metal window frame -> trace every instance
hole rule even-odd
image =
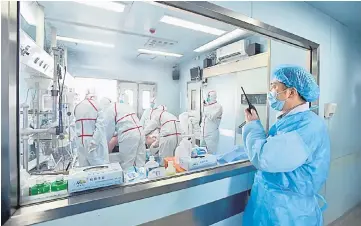
[[[19,142],[18,137],[19,133],[17,125],[19,125],[19,107],[18,90],[19,84],[18,80],[19,68],[19,14],[19,2],[15,1],[2,1],[1,4],[1,53],[2,57],[1,78],[1,132],[2,136],[1,141],[1,170],[2,178],[1,182],[2,192],[2,223],[6,221],[9,216],[18,208],[20,195],[19,178]]]
[[[19,194],[20,190],[19,183],[19,143],[18,139],[19,131],[19,101],[18,96],[19,90],[19,31],[18,33],[20,12],[19,7],[19,2],[13,1],[3,1],[1,4],[1,19],[2,25],[1,29],[2,55],[8,57],[2,59],[1,78],[1,93],[2,97],[1,106],[1,111],[2,115],[1,119],[2,141],[1,147],[2,159],[2,223],[6,221],[12,213],[11,210],[19,207]],[[165,7],[170,7],[200,15],[239,27],[274,40],[280,41],[298,47],[305,49],[310,51],[310,69],[319,84],[320,68],[320,45],[316,43],[293,34],[248,17],[233,11],[208,2],[172,2],[158,1],[150,4],[156,4]],[[155,195],[162,191],[155,189],[147,192]],[[172,192],[168,189],[160,188],[164,192]],[[41,221],[41,212],[36,221]],[[137,200],[145,197],[132,197]],[[153,186],[151,182],[146,186]],[[184,188],[189,187],[185,183]],[[206,180],[201,183],[206,183]]]

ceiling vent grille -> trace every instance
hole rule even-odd
[[[149,38],[145,44],[145,47],[152,48],[160,48],[164,49],[175,46],[177,43],[177,41],[167,40],[168,39],[153,38]]]

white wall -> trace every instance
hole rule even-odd
[[[361,81],[361,47],[360,36],[337,21],[304,2],[213,2],[219,5],[300,36],[320,44],[320,87],[321,91],[320,102],[320,112],[323,113],[323,103],[334,102],[338,103],[337,112],[329,124],[329,130],[331,138],[331,165],[329,177],[322,193],[326,196],[329,206],[324,215],[326,224],[333,221],[361,201],[361,178],[359,173],[361,169],[361,141],[359,133],[360,123]]]
[[[77,65],[75,61],[69,60],[69,70],[73,76],[78,77],[89,77],[107,79],[112,79],[132,81],[140,81],[155,82],[157,85],[157,104],[163,104],[168,107],[168,111],[176,115],[180,114],[179,113],[179,81],[172,80],[172,67],[164,64],[150,63],[145,62],[141,61],[120,61],[114,64],[107,70],[87,69]]]

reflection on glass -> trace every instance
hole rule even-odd
[[[147,91],[143,91],[142,94],[142,109],[144,110],[150,108],[150,91],[146,90]]]

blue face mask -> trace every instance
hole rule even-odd
[[[152,108],[156,107],[155,106],[155,103],[151,103],[150,106]]]
[[[209,103],[210,101],[210,97],[207,97],[206,102]]]
[[[283,107],[284,107],[285,101],[278,100],[277,98],[278,94],[279,94],[286,91],[286,90],[283,91],[278,93],[274,91],[273,92],[269,92],[268,95],[268,100],[270,105],[273,109],[278,111],[282,111]]]

